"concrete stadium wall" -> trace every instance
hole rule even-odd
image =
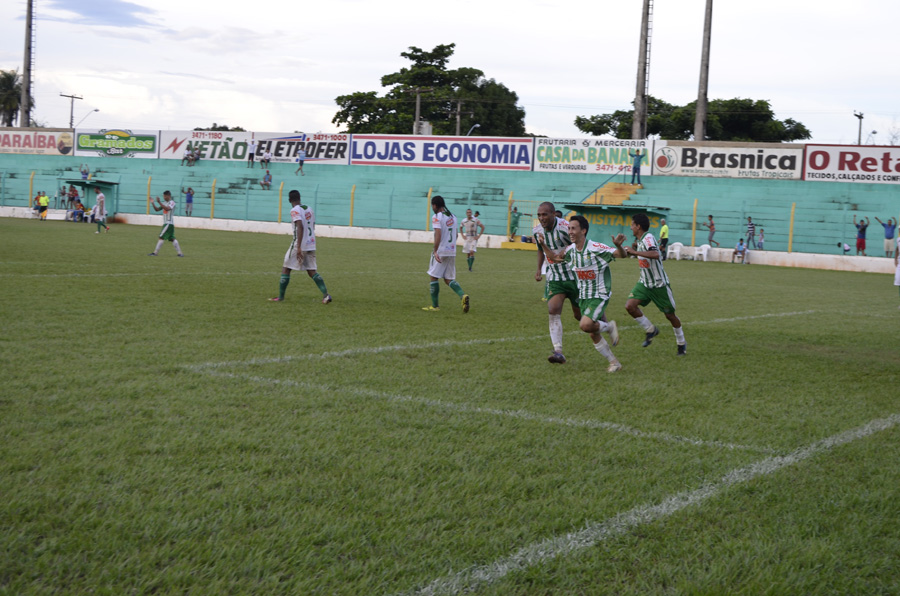
[[[512,198],[532,212],[537,202],[548,200],[558,205],[581,202],[607,178],[601,175],[375,166],[344,166],[307,164],[305,177],[295,176],[292,164],[272,164],[273,190],[265,191],[257,185],[264,172],[259,168],[248,169],[244,163],[201,161],[194,167],[181,166],[178,160],[155,160],[0,154],[0,206],[24,207],[38,190],[45,190],[52,198],[64,179],[80,179],[79,166],[86,162],[96,179],[115,184],[115,192],[107,194],[108,209],[118,217],[147,214],[147,198],[171,189],[183,215],[181,188],[191,186],[196,191],[193,220],[214,220],[268,222],[287,221],[289,212],[288,191],[297,188],[316,213],[318,224],[336,228],[351,226],[371,230],[426,231],[429,219],[428,193],[444,195],[450,209],[461,216],[466,208],[480,211],[487,234],[502,236],[506,230],[508,198]],[[730,248],[744,233],[748,214],[766,233],[766,250],[787,252],[792,203],[796,203],[794,217],[792,253],[839,254],[838,241],[854,245],[853,217],[896,217],[900,209],[897,188],[891,185],[776,180],[643,176],[644,186],[631,199],[628,205],[666,208],[672,243],[706,244],[707,230],[699,225],[713,213],[718,229],[715,239]],[[870,255],[883,255],[881,226],[870,227],[868,242]],[[531,223],[523,217],[520,233],[528,233]],[[279,213],[279,188],[283,194]],[[697,200],[696,222],[692,213]],[[92,204],[92,192],[85,203]],[[211,198],[215,183],[215,203]]]

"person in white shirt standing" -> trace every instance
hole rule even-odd
[[[107,234],[110,229],[106,223],[107,212],[105,205],[105,196],[99,187],[94,188],[96,195],[96,201],[92,214],[97,225],[97,230],[94,234],[99,234],[104,227]]]
[[[324,281],[317,271],[316,254],[315,217],[313,212],[308,206],[301,204],[301,196],[298,190],[291,190],[288,197],[292,207],[290,212],[293,230],[293,239],[290,247],[285,255],[279,287],[279,296],[268,300],[275,302],[283,301],[292,270],[306,271],[308,275],[315,283],[323,295],[322,304],[332,303],[332,297],[328,292]]]
[[[431,198],[431,206],[433,211],[432,224],[434,231],[434,241],[429,268],[427,272],[430,277],[430,293],[432,304],[422,309],[426,311],[439,311],[439,280],[441,279],[460,297],[463,313],[468,313],[470,304],[469,295],[465,294],[461,287],[455,279],[456,275],[457,225],[456,217],[452,214],[446,206],[443,197],[438,195]]]
[[[257,149],[258,145],[256,141],[251,139],[248,145],[248,162],[247,167],[254,167],[255,154]]]
[[[166,240],[171,241],[176,251],[178,257],[185,257],[175,236],[174,215],[176,204],[171,195],[170,191],[166,190],[163,196],[165,201],[161,201],[157,195],[155,202],[150,204],[156,212],[163,211],[163,215],[164,221],[155,250],[147,256],[158,256],[159,251]]]

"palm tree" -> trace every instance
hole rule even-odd
[[[22,89],[22,82],[21,77],[16,70],[0,70],[0,122],[3,126],[10,127],[14,125],[18,119],[21,101]],[[34,105],[34,100],[30,97],[30,101],[32,108]]]

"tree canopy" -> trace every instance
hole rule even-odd
[[[22,79],[16,69],[11,70],[0,70],[0,123],[4,126],[9,127],[14,126],[19,116],[21,102],[22,86]],[[33,108],[34,101],[32,97],[30,103]],[[27,126],[28,122],[22,125]]]
[[[447,65],[456,45],[452,44],[438,45],[429,52],[414,46],[399,55],[411,61],[411,65],[381,78],[381,86],[389,88],[380,98],[377,91],[360,91],[337,97],[335,101],[340,108],[332,120],[335,124],[347,126],[345,132],[366,133],[409,134],[413,132],[417,91],[420,97],[420,120],[431,122],[434,134],[449,135],[456,133],[458,110],[460,119],[460,133],[465,134],[475,123],[479,124],[472,134],[499,136],[525,136],[524,109],[517,106],[518,96],[501,83],[485,77],[483,71],[467,67],[449,70]]]
[[[775,119],[770,103],[766,100],[735,98],[711,100],[708,105],[707,140],[763,142],[783,142],[810,139],[812,133],[801,123],[789,118],[782,121]],[[687,140],[692,138],[696,111],[696,100],[681,107],[673,105],[649,95],[647,133],[668,140]],[[607,134],[624,139],[630,138],[632,133],[633,111],[619,110],[613,113],[586,117],[578,116],[575,120],[576,127],[583,132],[598,136]]]
[[[246,132],[244,128],[238,126],[234,127],[230,127],[224,124],[220,125],[220,124],[214,122],[211,127],[202,128],[200,127],[196,127],[192,130],[199,131],[225,131],[242,132]]]

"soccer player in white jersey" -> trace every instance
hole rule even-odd
[[[175,237],[174,214],[176,204],[171,195],[170,191],[166,190],[164,193],[164,202],[157,196],[155,202],[150,204],[156,212],[163,211],[163,225],[155,250],[148,256],[157,256],[161,247],[167,239],[171,242],[176,250],[178,258],[184,256],[179,244]]]
[[[473,217],[471,209],[466,209],[466,219],[461,222],[460,227],[460,232],[464,241],[463,251],[467,256],[468,271],[472,271],[475,256],[477,241],[484,232],[484,226],[477,218]]]
[[[574,318],[579,322],[582,317],[578,304],[579,291],[575,274],[566,262],[563,262],[548,264],[546,273],[547,283],[549,327],[553,353],[547,358],[550,363],[565,363],[566,359],[562,352],[563,330],[561,315],[565,300],[569,298]],[[569,222],[556,215],[554,206],[550,201],[539,204],[537,215],[540,224],[533,228],[533,235],[538,246],[537,257],[537,268],[534,281],[541,282],[545,261],[544,248],[554,251],[561,251],[572,243],[569,231]]]
[[[285,255],[279,287],[279,296],[268,300],[275,302],[283,301],[292,270],[306,271],[308,275],[315,283],[323,295],[322,304],[332,303],[332,298],[328,292],[323,278],[317,273],[316,254],[315,219],[313,211],[301,203],[301,196],[298,190],[291,190],[288,197],[292,207],[290,212],[293,230],[293,239],[290,247]]]
[[[107,212],[105,202],[105,196],[99,187],[94,188],[96,195],[96,203],[93,209],[94,213],[94,220],[97,224],[97,230],[94,234],[100,234],[101,229],[105,228],[107,234],[110,230],[110,229],[106,222],[107,216]]]
[[[639,213],[632,216],[631,228],[637,243],[637,248],[623,247],[624,235],[620,234],[613,240],[617,248],[617,256],[624,258],[630,255],[637,256],[640,269],[640,279],[631,292],[626,303],[626,311],[645,329],[646,337],[642,347],[648,347],[659,333],[658,329],[641,311],[640,306],[645,306],[652,301],[671,323],[676,337],[677,355],[681,356],[686,355],[686,345],[681,321],[675,313],[675,302],[667,276],[662,265],[661,256],[656,240],[648,231],[650,225],[648,215]]]
[[[600,332],[608,332],[613,346],[618,345],[619,335],[615,321],[605,322],[601,319],[608,303],[611,291],[611,275],[608,264],[615,259],[615,250],[610,246],[588,240],[586,236],[589,226],[588,222],[581,214],[572,217],[569,223],[569,234],[573,242],[563,250],[551,251],[545,242],[539,243],[549,263],[558,263],[565,262],[575,274],[579,293],[578,304],[581,311],[580,329],[589,334],[596,350],[609,361],[608,373],[613,373],[621,370],[622,366],[613,353]]]
[[[434,214],[432,218],[432,224],[434,231],[434,242],[429,268],[427,272],[430,277],[430,293],[432,304],[422,309],[426,311],[439,311],[439,281],[442,277],[446,284],[460,297],[463,313],[468,313],[470,302],[469,297],[455,280],[456,272],[457,219],[447,208],[442,196],[434,196],[431,200],[431,204]]]

